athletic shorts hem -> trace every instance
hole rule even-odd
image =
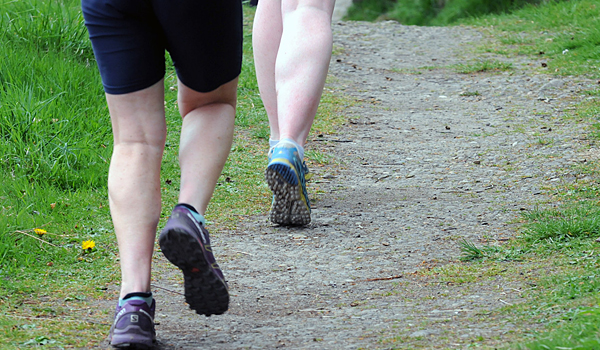
[[[230,82],[239,77],[241,73],[241,69],[230,75],[221,75],[222,79],[218,81],[214,81],[211,83],[203,82],[203,84],[189,84],[183,77],[179,76],[179,80],[187,87],[197,92],[202,93],[207,93],[213,91],[223,85]]]
[[[105,93],[113,95],[121,95],[135,92],[143,90],[152,86],[161,81],[164,77],[164,75],[152,80],[148,80],[148,82],[142,82],[125,86],[108,86],[104,84],[103,85]]]

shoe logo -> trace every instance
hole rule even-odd
[[[138,323],[139,321],[139,316],[134,314],[132,314],[131,316],[130,314],[130,319],[131,323]]]
[[[124,308],[123,308],[116,314],[114,324],[116,325],[117,322],[123,314],[124,314],[128,311]]]

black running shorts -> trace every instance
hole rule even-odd
[[[108,94],[121,94],[133,92],[149,87],[162,79],[165,73],[165,49],[169,52],[173,61],[179,78],[185,85],[198,92],[209,92],[237,77],[241,71],[242,47],[242,6],[240,0],[82,0],[82,9],[105,90]]]

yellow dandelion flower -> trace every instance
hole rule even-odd
[[[83,241],[82,244],[82,249],[84,250],[93,249],[95,246],[95,242],[93,240],[89,240],[87,241]]]
[[[34,232],[39,235],[40,235],[40,236],[45,234],[46,232],[47,234],[47,231],[43,229],[36,228],[35,230],[34,228]]]

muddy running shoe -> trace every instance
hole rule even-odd
[[[307,193],[305,181],[305,176],[308,172],[308,169],[301,159],[295,146],[290,143],[282,142],[274,147],[269,153],[269,162],[265,174],[266,180],[274,196],[270,216],[271,222],[281,225],[306,225],[310,223],[311,219],[310,204]]]
[[[150,307],[144,300],[128,300],[122,307],[117,306],[115,314],[115,320],[111,328],[109,338],[111,346],[118,348],[126,348],[147,349],[153,346],[156,338],[154,322],[155,304],[154,299]]]
[[[193,217],[189,209],[178,204],[174,209],[165,227],[159,237],[159,242],[162,252],[168,260],[181,269],[184,275],[185,291],[185,298],[191,309],[203,315],[221,314],[228,310],[229,299],[228,288],[222,272],[215,260],[210,244],[209,234],[205,227]]]

